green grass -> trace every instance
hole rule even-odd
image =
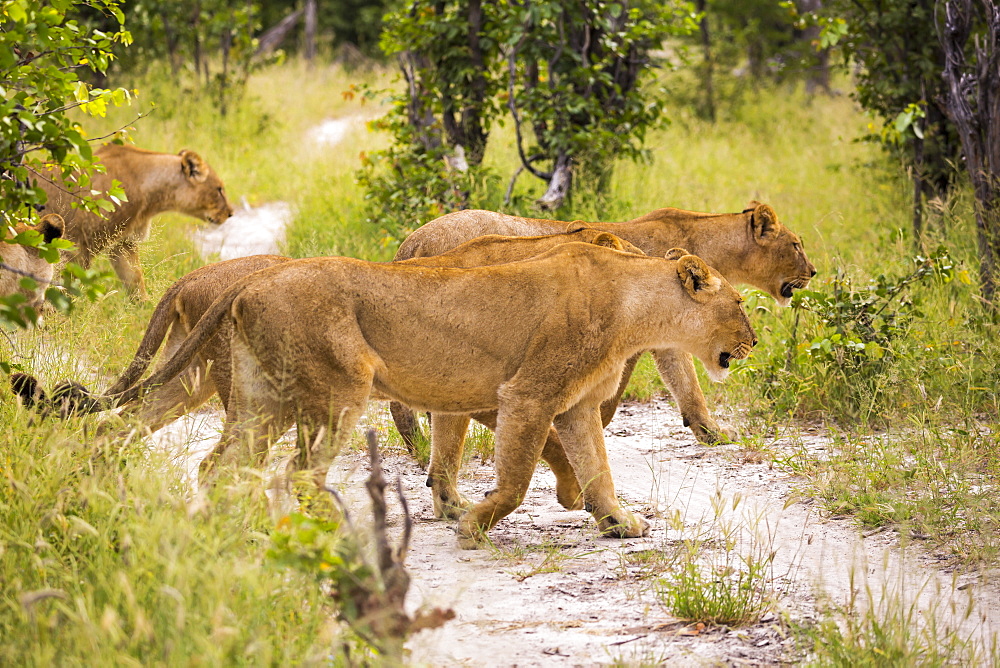
[[[805,646],[812,645],[806,665],[821,667],[950,666],[996,665],[1000,658],[1000,650],[995,637],[988,641],[976,628],[976,620],[969,619],[969,610],[951,610],[949,624],[938,621],[949,617],[949,611],[940,610],[941,605],[931,603],[929,609],[923,609],[913,600],[908,600],[890,585],[882,585],[879,591],[873,591],[868,583],[864,583],[865,597],[861,598],[852,573],[852,595],[846,604],[815,625],[801,630]],[[875,602],[870,605],[862,604],[862,600]]]
[[[756,623],[775,602],[772,564],[775,553],[757,515],[740,509],[743,496],[723,497],[719,489],[712,498],[713,516],[692,532],[679,513],[668,519],[669,527],[682,534],[674,549],[663,549],[644,562],[654,564],[654,572],[661,570],[650,582],[657,601],[672,615],[682,620],[709,625],[738,626]]]
[[[269,530],[262,484],[256,475],[239,474],[215,492],[207,504],[196,501],[164,454],[83,438],[78,425],[42,425],[26,430],[29,415],[6,401],[0,407],[0,439],[6,445],[0,461],[4,483],[0,495],[0,579],[4,583],[0,601],[0,662],[9,665],[135,665],[192,663],[270,665],[320,660],[331,644],[330,611],[319,590],[306,579],[273,567],[263,558]]]
[[[0,390],[3,490],[0,494],[1,657],[4,663],[68,663],[193,662],[200,653],[210,662],[283,663],[324,654],[335,640],[318,591],[285,572],[270,569],[262,556],[270,529],[262,513],[258,479],[248,476],[219,491],[210,511],[193,512],[178,475],[151,453],[129,451],[94,457],[93,420],[36,424]],[[912,284],[882,312],[899,315],[899,327],[879,343],[881,357],[853,356],[828,319],[804,308],[778,309],[770,299],[748,290],[748,308],[761,343],[722,386],[702,381],[711,407],[732,410],[757,451],[767,453],[768,438],[805,418],[839,433],[832,456],[821,461],[803,451],[778,461],[805,477],[803,492],[817,496],[828,513],[852,514],[863,527],[892,526],[970,564],[996,564],[1000,556],[996,503],[1000,366],[996,325],[985,319],[976,297],[976,253],[971,201],[966,188],[945,203],[919,253],[926,255],[943,243],[954,260],[953,273]],[[708,211],[740,211],[751,198],[766,201],[801,236],[818,272],[812,287],[821,295],[861,295],[883,275],[890,281],[911,273],[917,249],[911,236],[909,184],[899,167],[873,146],[856,142],[868,123],[848,96],[809,98],[793,87],[765,87],[726,110],[715,126],[697,118],[679,102],[669,108],[670,125],[649,134],[650,164],[618,164],[608,193],[595,194],[582,187],[559,215],[566,219],[628,219],[664,205]],[[85,121],[92,137],[131,123],[136,144],[162,151],[197,150],[221,174],[233,203],[289,202],[295,211],[283,251],[295,257],[344,254],[377,260],[391,259],[395,242],[386,230],[365,221],[371,210],[353,178],[362,156],[388,141],[360,126],[335,147],[317,148],[308,131],[329,117],[372,117],[378,108],[350,92],[353,84],[386,85],[393,75],[379,70],[348,74],[336,67],[309,69],[294,61],[253,74],[244,98],[222,119],[198,93],[156,75],[125,84],[140,89],[140,108],[113,110],[107,119]],[[116,289],[97,303],[82,303],[70,317],[48,316],[46,328],[0,339],[0,356],[40,376],[47,385],[66,376],[101,385],[129,362],[154,305],[134,304]],[[195,222],[165,214],[141,251],[151,294],[157,297],[178,277],[202,264],[185,232]],[[473,205],[501,210],[503,191],[516,164],[510,123],[494,132],[485,164],[492,170]],[[728,573],[693,560],[678,572],[677,591],[696,593]],[[644,400],[663,390],[652,363],[643,359],[626,395]],[[531,205],[545,185],[522,174],[509,212],[538,215]],[[488,458],[493,442],[477,431],[466,449]],[[693,82],[669,72],[663,81],[671,90],[689,90]],[[147,118],[130,123],[153,99],[158,105]],[[870,624],[853,636],[878,633]],[[875,617],[894,624],[890,612]]]

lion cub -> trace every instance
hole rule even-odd
[[[113,211],[98,215],[73,207],[81,195],[82,189],[66,190],[52,172],[42,174],[36,184],[46,192],[48,199],[44,210],[60,214],[66,223],[64,237],[77,244],[75,254],[68,259],[88,268],[93,257],[106,252],[118,277],[132,296],[142,298],[147,296],[138,250],[139,243],[149,237],[152,218],[159,213],[175,211],[219,225],[234,214],[226,197],[222,181],[206,162],[195,152],[183,149],[176,155],[150,151],[127,145],[106,144],[95,151],[95,158],[104,168],[106,172],[93,174],[90,189],[105,193],[110,189],[113,180],[119,181],[128,199],[118,204]]]
[[[12,243],[0,242],[0,261],[4,266],[0,268],[0,296],[18,293],[24,294],[27,298],[26,306],[37,308],[42,304],[45,291],[55,275],[55,266],[39,256],[38,250],[34,248]],[[43,217],[35,228],[22,223],[12,229],[12,236],[33,229],[39,232],[46,243],[62,236],[64,228],[64,220],[58,214],[50,214]],[[35,289],[27,291],[19,284],[26,275],[37,280]]]

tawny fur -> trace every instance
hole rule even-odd
[[[733,284],[748,284],[768,293],[785,307],[790,303],[793,290],[805,287],[816,270],[805,254],[799,237],[780,223],[772,206],[751,201],[745,212],[728,214],[703,213],[665,207],[630,221],[616,223],[588,222],[588,226],[611,233],[630,242],[651,256],[662,256],[669,248],[681,247],[700,257]],[[466,210],[445,215],[424,225],[403,241],[396,255],[396,260],[440,254],[470,239],[486,234],[517,236],[546,234],[565,228],[566,222],[518,217],[483,210]],[[732,438],[733,432],[721,427],[708,411],[690,356],[667,350],[652,350],[658,371],[671,392],[685,423],[699,440],[709,443]],[[611,419],[637,360],[629,360],[616,395],[602,408],[602,420],[606,426]],[[394,404],[393,413],[405,439],[416,422],[405,408]],[[549,443],[546,452],[557,450],[559,444]]]
[[[55,274],[55,266],[39,256],[37,249],[13,243],[0,242],[0,263],[11,269],[0,267],[0,296],[21,293],[27,297],[26,305],[36,309],[42,304],[45,291],[49,286]],[[23,223],[13,228],[13,234],[3,236],[10,238],[24,231],[31,229],[37,230],[47,242],[62,236],[64,228],[64,220],[56,214],[50,214],[43,217],[35,228]],[[26,277],[17,271],[27,274],[36,280],[36,287],[30,291],[21,287],[21,280]]]
[[[105,173],[93,173],[90,189],[106,194],[115,179],[121,183],[128,200],[100,216],[75,207],[83,191],[78,188],[65,188],[55,172],[39,173],[34,178],[35,183],[47,192],[48,200],[43,211],[61,214],[66,223],[65,237],[76,244],[76,251],[69,259],[87,268],[96,254],[107,253],[117,275],[133,297],[146,297],[146,291],[138,250],[138,244],[148,238],[153,216],[168,211],[175,211],[215,224],[221,224],[233,214],[220,178],[200,156],[192,151],[184,150],[175,155],[150,151],[131,146],[107,144],[95,151],[95,159],[104,167]]]
[[[625,361],[639,350],[676,347],[701,358],[712,375],[725,376],[723,358],[745,356],[756,339],[736,290],[698,258],[688,255],[672,260],[634,255],[590,244],[564,244],[531,260],[473,269],[435,268],[397,264],[382,265],[344,258],[318,258],[286,262],[250,275],[218,298],[173,355],[155,374],[118,397],[125,402],[178,375],[225,321],[232,322],[232,383],[224,435],[208,463],[240,464],[263,455],[267,443],[297,422],[305,459],[321,482],[341,439],[350,432],[370,396],[390,398],[422,410],[456,415],[497,411],[497,490],[462,516],[458,533],[466,548],[521,502],[553,421],[582,489],[583,500],[605,534],[623,537],[645,535],[649,524],[618,505],[604,449],[599,404],[615,392]]]
[[[170,358],[214,300],[238,280],[258,270],[289,261],[287,257],[262,255],[215,263],[190,272],[172,285],[157,304],[132,362],[113,384],[105,391],[106,395],[117,394],[131,387],[142,377],[165,340],[163,359]],[[174,378],[125,408],[121,417],[142,424],[143,428],[154,431],[201,405],[218,392],[224,407],[228,408],[231,379],[230,346],[231,326],[225,321],[185,369]],[[489,235],[473,240],[439,256],[411,260],[404,263],[433,267],[468,267],[494,265],[533,257],[558,245],[571,242],[593,243],[637,254],[643,252],[612,235],[571,223],[563,234],[513,238]],[[451,463],[460,461],[464,438],[457,440],[441,440],[441,447],[433,451],[431,471],[436,482],[433,486],[435,507],[440,517],[453,517],[464,505],[455,485],[458,468]],[[543,452],[543,457],[557,475],[557,498],[565,507],[582,508],[580,487],[560,444],[557,449]],[[71,412],[82,409],[75,401],[82,400],[95,409],[103,406],[100,402],[92,402],[86,393],[79,393],[80,385],[64,383],[56,388],[53,398],[67,403]],[[489,426],[495,426],[495,414],[475,416]],[[560,443],[553,431],[547,442]],[[25,402],[35,400],[25,395]]]

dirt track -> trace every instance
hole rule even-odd
[[[1000,632],[1000,597],[995,582],[990,588],[973,576],[959,577],[937,570],[935,559],[914,549],[901,556],[896,534],[889,530],[864,538],[850,520],[823,519],[809,500],[785,506],[800,481],[763,463],[740,462],[737,447],[709,448],[698,445],[668,401],[624,405],[607,431],[607,448],[619,496],[651,521],[653,528],[650,538],[624,541],[599,538],[588,513],[564,511],[554,500],[554,476],[540,468],[524,505],[490,532],[499,550],[464,551],[457,548],[451,523],[435,521],[423,473],[405,456],[389,457],[384,465],[390,477],[401,476],[417,522],[408,564],[414,577],[411,604],[448,605],[457,611],[457,619],[442,629],[421,634],[409,643],[414,663],[432,665],[540,666],[683,659],[698,664],[767,665],[799,658],[780,618],[806,622],[818,615],[817,599],[842,605],[848,600],[853,573],[855,588],[867,585],[878,598],[885,587],[918,605],[924,618],[933,614],[941,622],[965,625],[967,634]],[[746,555],[756,546],[775,551],[770,578],[777,604],[761,623],[740,629],[716,629],[690,636],[694,629],[674,619],[657,604],[650,579],[642,577],[640,566],[629,566],[623,555],[648,550],[672,551],[678,541],[705,532],[718,534],[724,525],[739,539],[735,552]],[[476,460],[466,467],[460,489],[473,499],[492,487],[493,468]],[[775,442],[778,449],[802,445],[820,454],[827,442],[809,432]],[[952,615],[951,600],[963,612],[971,600],[975,610],[968,621]],[[684,529],[667,528],[666,514],[679,510]],[[359,455],[350,480],[359,480],[368,473]],[[531,573],[548,555],[555,572]]]
[[[457,547],[452,523],[434,520],[426,474],[407,455],[387,453],[383,466],[390,480],[400,476],[415,523],[407,564],[413,579],[408,605],[452,606],[458,617],[440,630],[422,632],[408,643],[413,665],[539,666],[684,660],[685,664],[768,665],[800,659],[784,620],[807,622],[849,599],[851,588],[872,591],[876,602],[887,597],[916,603],[921,618],[964,627],[965,635],[1000,632],[1000,591],[974,574],[963,576],[943,572],[936,558],[914,547],[901,555],[894,530],[863,537],[850,519],[821,518],[817,505],[794,493],[801,480],[742,455],[736,446],[710,448],[698,445],[668,401],[659,399],[646,404],[625,404],[606,432],[608,454],[619,496],[652,523],[651,537],[624,541],[600,538],[588,513],[563,510],[554,499],[554,477],[543,467],[537,471],[525,503],[491,532],[495,550],[464,551]],[[736,541],[735,554],[773,551],[769,585],[777,602],[759,624],[737,629],[716,628],[699,632],[674,618],[656,602],[652,576],[669,576],[670,569],[654,573],[631,557],[674,552],[684,539],[722,537],[725,526]],[[158,442],[195,443],[188,456],[193,465],[218,433],[219,416],[204,411],[156,434]],[[360,451],[342,456],[330,474],[355,506],[355,518],[369,517],[362,482],[369,466]],[[493,465],[474,459],[464,468],[459,490],[471,498],[480,498],[493,484]],[[821,457],[828,442],[821,436],[808,431],[778,440],[770,446],[778,450],[803,447]],[[377,425],[388,417],[384,405],[371,404],[369,420]],[[398,503],[390,507],[392,526],[402,523]],[[668,516],[678,511],[681,522],[668,528]],[[971,602],[974,612],[967,618],[951,611],[964,611]]]

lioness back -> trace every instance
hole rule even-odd
[[[698,256],[717,269],[732,283],[745,283],[770,293],[781,305],[787,305],[794,290],[803,288],[815,273],[815,268],[806,258],[800,238],[780,223],[772,207],[752,201],[748,208],[738,213],[704,213],[672,208],[659,209],[626,222],[589,222],[584,224],[595,229],[611,233],[633,244],[648,255],[661,256],[671,248],[681,247]],[[473,238],[488,234],[523,236],[555,233],[565,228],[566,222],[521,217],[481,210],[465,210],[447,214],[427,223],[406,238],[397,252],[397,260],[443,253]]]

